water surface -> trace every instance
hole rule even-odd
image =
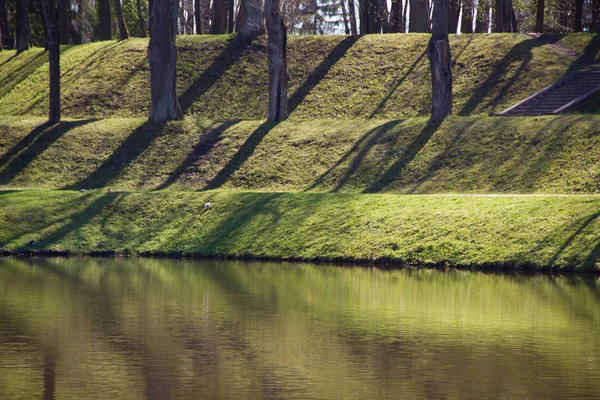
[[[370,399],[600,399],[600,281],[599,277],[504,274],[459,271],[411,270],[386,271],[377,269],[300,264],[212,261],[136,259],[7,259],[0,259],[0,399],[8,399]]]

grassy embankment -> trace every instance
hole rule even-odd
[[[143,118],[93,119],[108,116],[142,116],[147,110],[147,67],[144,60],[145,40],[93,44],[63,49],[65,114],[89,118],[85,120],[67,120],[56,127],[46,127],[42,118],[5,116],[0,123],[0,185],[6,189],[26,188],[32,191],[0,193],[0,245],[9,250],[62,251],[85,253],[96,250],[96,242],[106,241],[106,251],[146,254],[189,254],[297,259],[370,260],[470,266],[495,265],[589,270],[600,268],[600,199],[596,196],[514,196],[508,197],[400,196],[396,193],[486,193],[591,194],[600,192],[600,142],[596,115],[528,118],[453,117],[436,129],[425,129],[426,118],[389,120],[428,113],[429,79],[426,58],[419,58],[428,38],[423,35],[383,35],[354,39],[334,37],[293,38],[290,44],[291,98],[292,120],[276,125],[243,119],[263,117],[266,100],[265,44],[259,40],[246,48],[224,38],[180,38],[180,99],[187,113],[226,122],[192,118],[158,127],[146,125]],[[548,44],[560,39],[572,47],[596,48],[593,35],[535,40],[523,35],[454,36],[456,114],[469,115],[498,111],[574,69],[591,63],[564,59]],[[12,57],[0,52],[0,114],[45,114],[45,60],[34,50]],[[103,196],[104,190],[86,193],[36,190],[109,187],[123,192]],[[205,214],[199,212],[209,196],[215,207]],[[131,193],[131,190],[168,189],[160,192]],[[217,192],[184,193],[171,190],[208,190]],[[248,194],[224,189],[262,191]],[[280,193],[276,191],[348,193]],[[301,121],[313,117],[338,118]],[[37,240],[32,249],[26,243]]]

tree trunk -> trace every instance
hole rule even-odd
[[[138,17],[138,29],[140,37],[145,37],[147,36],[146,27],[146,23],[144,18],[141,0],[136,0],[136,5]]]
[[[69,34],[68,36],[69,28],[69,20],[70,20],[68,12],[69,12],[68,7],[70,0],[62,0],[58,11],[59,19],[58,27],[59,33],[59,40],[60,44],[64,44],[65,45],[69,44]]]
[[[503,14],[504,0],[495,0],[494,15],[493,14],[494,17],[493,32],[504,32]]]
[[[193,34],[194,32],[194,0],[185,0],[186,12],[186,34]]]
[[[583,6],[584,0],[575,0],[575,5],[574,26],[574,31],[577,32],[582,32],[583,30],[582,18],[583,10]]]
[[[240,19],[237,27],[240,34],[248,36],[253,36],[264,33],[264,17],[263,0],[241,0],[240,9]]]
[[[19,52],[27,50],[29,46],[30,31],[29,18],[29,5],[28,0],[16,0],[16,46],[17,52]]]
[[[117,18],[119,33],[119,38],[120,40],[124,40],[129,39],[129,34],[127,26],[124,19],[121,4],[121,0],[114,0],[114,5],[115,13]]]
[[[543,0],[537,0],[536,20],[535,31],[539,33],[545,32],[544,31],[544,21],[545,5],[545,1]]]
[[[427,0],[410,0],[409,29],[410,32],[428,32],[430,31],[429,27],[428,2]]]
[[[490,17],[490,5],[489,0],[479,0],[477,12],[476,24],[475,31],[477,33],[487,33],[489,29]]]
[[[97,0],[98,12],[99,27],[98,32],[100,41],[108,40],[112,40],[111,21],[110,3],[109,0]]]
[[[227,0],[227,33],[230,34],[234,32],[234,25],[235,7],[234,0]]]
[[[360,30],[360,34],[363,35],[369,33],[368,30],[368,6],[369,0],[360,0],[359,3],[359,12]]]
[[[286,28],[280,13],[279,0],[266,0],[265,5],[268,41],[269,81],[269,93],[268,114],[267,119],[271,122],[278,122],[287,118],[287,74],[286,55],[287,37]]]
[[[409,5],[409,0],[404,0],[403,14],[402,17],[402,32],[405,33],[406,33],[407,29],[407,17]]]
[[[432,110],[430,122],[435,123],[441,122],[444,118],[452,113],[452,73],[451,66],[452,62],[448,36],[447,18],[448,8],[448,0],[434,0],[432,36],[429,43],[429,57],[432,75]]]
[[[452,34],[456,34],[458,29],[459,20],[460,14],[461,0],[449,0],[448,9],[448,33]]]
[[[473,0],[462,0],[463,9],[462,10],[461,33],[473,33],[473,13],[474,9],[473,4]]]
[[[342,12],[344,26],[345,34],[348,35],[350,34],[350,30],[347,13],[345,4],[345,0],[340,0],[340,4]]]
[[[402,32],[402,4],[401,0],[392,0],[391,6],[389,23],[390,27],[390,32],[395,33]]]
[[[514,7],[511,6],[511,29],[512,32],[518,32],[518,23]]]
[[[0,32],[2,47],[4,49],[13,49],[14,43],[8,23],[6,3],[6,0],[0,0]]]
[[[592,20],[591,31],[600,33],[600,0],[592,0],[591,5]]]
[[[176,90],[176,66],[177,52],[175,44],[178,26],[178,10],[179,4],[178,0],[153,0],[150,12],[150,40],[148,48],[148,56],[150,68],[151,102],[151,109],[149,118],[150,122],[165,122],[169,120],[182,119],[183,115],[179,105]]]
[[[513,5],[512,0],[503,0],[502,3],[502,13],[503,11],[502,18],[502,32],[511,32],[512,30]]]
[[[194,0],[194,16],[196,25],[196,29],[195,33],[198,34],[202,34],[202,21],[200,4],[200,0]]]
[[[357,28],[356,19],[356,13],[354,0],[348,0],[349,15],[350,23],[351,34],[356,36],[358,32]]]
[[[54,124],[59,122],[61,117],[60,102],[60,48],[58,26],[58,10],[61,6],[62,0],[58,0],[58,4],[53,4],[53,0],[42,0],[43,14],[47,28],[46,34],[48,45],[49,67],[49,123]]]
[[[70,43],[75,44],[82,44],[82,35],[78,32],[73,23],[72,19],[69,19],[69,37]]]
[[[227,22],[226,7],[225,0],[213,0],[212,14],[211,19],[211,34],[222,34],[226,33],[227,29]]]
[[[379,17],[380,28],[381,32],[386,33],[390,33],[389,20],[389,11],[387,5],[387,0],[379,0],[379,8],[378,6],[379,14],[378,13]]]

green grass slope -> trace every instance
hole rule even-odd
[[[450,117],[438,129],[426,128],[426,118],[399,120],[338,120],[288,121],[278,124],[270,124],[259,121],[235,121],[217,122],[190,118],[160,126],[151,126],[140,118],[68,120],[49,128],[41,118],[0,117],[0,188],[89,188],[108,187],[121,190],[147,190],[152,189],[199,190],[222,188],[243,190],[282,191],[426,193],[600,193],[600,116],[565,115],[542,117]]]
[[[379,262],[399,262],[466,267],[494,266],[589,270],[600,270],[600,196],[469,196],[417,195],[413,196],[309,193],[262,193],[222,191],[200,193],[167,191],[105,193],[99,190],[83,193],[68,191],[48,191],[0,192],[0,246],[6,251],[67,251],[73,253],[88,253],[99,250],[96,243],[105,242],[101,251],[136,254],[190,255]],[[210,198],[212,206],[208,211],[203,211],[204,202]]]
[[[430,109],[430,79],[429,64],[425,51],[429,38],[428,34],[387,34],[356,37],[334,36],[289,37],[288,64],[290,79],[290,109],[292,118],[373,118],[396,119],[427,115]],[[534,38],[519,34],[452,35],[455,114],[464,116],[500,111],[552,83],[567,73],[589,64],[599,48],[597,36],[589,34]],[[244,43],[230,36],[178,36],[178,89],[181,104],[186,114],[214,120],[260,119],[266,116],[268,76],[265,38],[259,38],[250,43]],[[149,108],[149,74],[146,56],[147,39],[133,39],[120,42],[102,42],[61,48],[63,115],[77,118],[146,116]],[[47,111],[48,73],[47,54],[41,49],[32,49],[17,55],[10,51],[0,52],[0,115],[45,115]],[[584,53],[582,60],[572,60],[561,52],[561,47]]]

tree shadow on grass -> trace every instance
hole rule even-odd
[[[41,52],[23,65],[20,65],[9,74],[0,80],[0,97],[3,97],[11,91],[22,82],[36,70],[46,63],[47,63],[47,57],[44,57],[48,52]],[[26,53],[21,53],[8,60],[13,60],[17,62],[19,57]]]
[[[109,157],[91,174],[78,182],[68,185],[62,188],[66,190],[75,190],[83,188],[96,188],[103,187],[115,179],[124,168],[128,166],[148,148],[156,138],[166,125],[166,123],[157,123],[145,122],[133,131]]]
[[[310,92],[313,89],[317,86],[322,79],[326,76],[329,71],[346,53],[358,40],[360,36],[348,36],[337,44],[326,57],[307,78],[305,82],[300,86],[288,100],[288,113],[292,114],[295,110]]]
[[[54,125],[47,123],[42,124],[33,129],[29,134],[22,139],[10,150],[0,158],[0,184],[8,184],[34,160],[62,136],[72,129],[97,121],[97,119],[80,120],[61,122]]]
[[[560,256],[587,227],[591,225],[594,221],[600,217],[600,211],[589,216],[584,220],[581,223],[576,231],[566,239],[566,240],[550,259],[548,263],[549,265],[553,265],[557,261]],[[581,267],[585,269],[592,267],[600,254],[600,242],[597,242],[596,246],[589,254],[583,262]]]
[[[509,80],[500,87],[494,98],[488,101],[487,106],[494,106],[502,101],[507,92],[527,67],[533,58],[533,49],[539,47],[557,42],[561,39],[562,35],[543,35],[538,38],[534,38],[522,41],[511,48],[499,62],[495,63],[494,70],[483,83],[478,86],[457,115],[466,116],[470,115],[495,88],[502,84],[503,79],[510,65],[514,63],[519,63],[517,69]]]
[[[202,190],[210,190],[219,188],[248,160],[260,143],[269,132],[280,123],[274,122],[265,122],[255,129],[225,166],[221,170]]]
[[[62,239],[85,226],[93,219],[99,215],[102,211],[104,209],[116,201],[123,194],[113,193],[102,195],[92,201],[82,210],[69,216],[69,222],[50,233],[41,237],[36,245],[42,248],[47,248],[51,245],[58,243]]]
[[[441,124],[441,122],[432,123],[428,122],[421,131],[414,139],[398,160],[379,178],[367,188],[363,190],[363,193],[375,193],[383,190],[398,177],[407,166],[425,146],[438,129]]]
[[[257,36],[237,35],[230,40],[219,56],[217,56],[211,64],[179,97],[179,101],[181,109],[185,113],[191,108],[193,104],[205,94],[245,52],[250,47]]]
[[[588,44],[584,50],[583,54],[574,61],[564,75],[566,76],[584,67],[591,65],[596,64],[600,62],[597,58],[600,54],[600,34],[596,34],[591,40]]]
[[[381,112],[385,106],[386,103],[400,86],[412,72],[415,68],[421,61],[427,53],[427,48],[413,63],[406,72],[406,73],[393,83],[385,97],[382,99],[374,111],[370,114],[368,118],[370,119]]]
[[[329,177],[333,175],[336,169],[354,155],[348,167],[341,178],[339,178],[334,189],[331,191],[338,192],[344,186],[360,166],[364,158],[374,145],[379,142],[384,135],[403,121],[399,120],[394,120],[373,128],[363,135],[336,163],[320,176],[307,188],[303,191],[309,191],[324,183]]]
[[[176,170],[172,172],[165,182],[160,185],[157,190],[165,189],[174,183],[196,162],[202,157],[210,152],[214,145],[220,141],[224,132],[231,127],[241,121],[235,120],[233,121],[227,121],[222,123],[202,136],[199,142],[194,147],[192,151],[182,163],[178,166]]]

